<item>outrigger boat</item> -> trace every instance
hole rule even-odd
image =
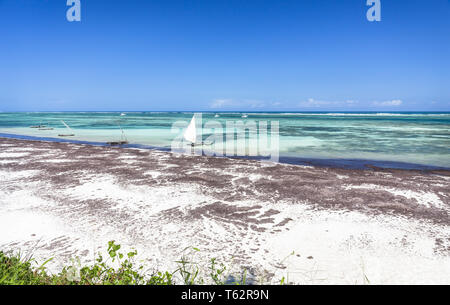
[[[50,125],[48,122],[46,125],[41,125],[41,127],[39,127],[39,130],[52,130],[55,128],[50,127],[46,127]]]
[[[39,129],[47,127],[45,126],[47,125],[42,125],[42,122],[39,123],[41,124],[34,126],[30,126],[30,128],[39,128]]]
[[[129,143],[125,135],[123,130],[119,124],[119,127],[121,131],[121,140],[117,141],[113,141],[107,142],[107,144],[113,146],[129,144]]]
[[[72,129],[63,121],[61,119],[61,121],[65,126],[71,133],[69,134],[60,134],[57,136],[64,137],[68,137],[75,136],[75,134],[74,134]]]

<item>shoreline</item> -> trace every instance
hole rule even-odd
[[[231,262],[236,271],[247,269],[257,282],[273,283],[287,275],[293,283],[363,283],[366,276],[372,283],[450,283],[450,218],[450,170],[429,171],[390,169],[357,170],[260,162],[253,160],[180,155],[154,150],[0,138],[0,231],[0,250],[32,251],[35,257],[43,259],[54,257],[48,268],[55,271],[78,255],[83,261],[92,261],[96,253],[111,239],[127,248],[135,247],[148,266],[171,271],[187,246],[200,248],[198,261],[206,263],[213,257],[227,264]]]
[[[327,168],[357,169],[364,170],[377,168],[384,169],[416,170],[427,171],[440,171],[438,170],[450,171],[450,167],[422,164],[395,161],[383,160],[357,159],[353,158],[352,159],[332,158],[327,159],[284,156],[280,156],[277,163],[282,164],[322,167]],[[51,137],[40,137],[16,134],[0,133],[0,138],[25,140],[32,141],[56,142],[89,145],[107,147],[111,146],[103,142],[64,139]],[[130,143],[132,144],[121,145],[121,148],[129,148],[155,150],[169,152],[170,148],[147,145],[136,143]],[[214,156],[216,158],[225,158],[263,161],[264,159],[259,157],[239,156],[232,157],[226,156],[222,157]]]

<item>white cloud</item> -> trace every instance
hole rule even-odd
[[[395,100],[386,101],[380,102],[376,102],[378,101],[373,102],[373,105],[378,106],[399,106],[403,104],[402,100],[397,99]]]
[[[312,98],[310,98],[306,101],[301,102],[300,101],[299,106],[309,108],[317,108],[329,106],[352,106],[357,104],[358,102],[353,100],[339,101],[330,101],[316,100]]]
[[[247,106],[251,108],[261,108],[265,107],[265,102],[258,100],[243,100],[242,103],[245,106]]]
[[[312,98],[310,98],[306,101],[300,102],[300,104],[299,105],[303,107],[307,107],[309,108],[325,106],[334,104],[334,102],[324,101],[319,101]]]
[[[264,101],[256,100],[244,99],[244,100],[222,99],[214,99],[210,105],[210,108],[216,109],[221,108],[231,108],[229,107],[238,108],[262,108],[266,106],[266,104]]]
[[[233,104],[233,100],[229,99],[216,99],[211,103],[210,108],[221,108],[234,105]]]

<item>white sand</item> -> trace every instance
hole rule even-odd
[[[429,208],[434,207],[445,210],[450,211],[450,207],[444,204],[436,194],[430,192],[422,191],[417,191],[397,189],[388,187],[381,187],[377,185],[365,184],[357,185],[346,186],[345,189],[375,189],[387,191],[397,196],[402,196],[411,199],[415,199],[417,203],[425,206]]]
[[[201,249],[195,259],[201,267],[204,274],[208,274],[208,262],[213,257],[226,264],[236,273],[247,267],[256,283],[278,283],[283,277],[290,282],[300,284],[450,284],[450,257],[448,252],[437,251],[436,237],[443,239],[444,247],[450,245],[450,226],[398,215],[373,215],[356,211],[316,209],[309,203],[263,201],[245,198],[230,203],[232,207],[252,208],[254,212],[245,221],[259,220],[266,213],[275,210],[280,212],[271,216],[272,222],[256,224],[257,230],[243,229],[237,216],[246,212],[240,210],[227,218],[211,208],[218,200],[206,193],[202,184],[183,182],[171,185],[158,185],[158,179],[173,174],[170,170],[178,165],[168,164],[161,169],[149,170],[144,174],[157,180],[154,185],[137,185],[120,182],[115,176],[80,170],[75,173],[80,177],[79,185],[56,188],[37,170],[15,171],[0,169],[0,250],[20,251],[32,255],[41,262],[50,257],[55,257],[48,265],[51,272],[57,272],[74,257],[80,257],[83,263],[92,263],[97,251],[104,251],[108,240],[115,240],[126,249],[137,248],[142,263],[150,269],[173,270],[186,247],[197,247]],[[414,199],[426,208],[433,207],[448,211],[448,206],[432,192],[383,187],[384,190],[396,195]],[[239,178],[248,177],[252,183],[266,177],[257,174],[247,175],[240,173],[240,166],[221,171],[234,176],[230,183],[239,188]],[[378,184],[345,185],[346,189],[359,188],[378,189]],[[26,156],[26,153],[1,152],[0,158]],[[170,154],[157,152],[158,162],[163,163],[170,158]],[[53,157],[48,159],[49,164],[69,161]],[[122,161],[135,162],[131,155],[122,155]],[[350,176],[337,174],[338,179],[345,180]],[[286,225],[277,225],[290,218]],[[205,208],[196,214],[198,208]]]

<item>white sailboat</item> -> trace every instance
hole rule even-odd
[[[247,114],[243,114],[242,117],[243,118],[247,118],[249,116]]]
[[[65,126],[71,133],[69,134],[60,134],[57,136],[64,137],[75,136],[75,134],[74,134],[72,129],[63,121],[61,119],[61,121]]]
[[[190,146],[195,147],[193,146],[198,146],[211,145],[214,143],[211,142],[206,142],[202,141],[201,130],[200,133],[199,142],[197,142],[198,138],[197,133],[197,128],[196,115],[194,114],[188,126],[184,132],[183,136],[186,141],[190,142]],[[200,117],[200,121],[199,125],[201,126],[201,114]]]
[[[185,140],[186,140],[191,143],[189,144],[192,146],[194,146],[196,142],[197,138],[197,134],[196,125],[195,115],[194,115],[190,123],[186,129],[183,136]]]

